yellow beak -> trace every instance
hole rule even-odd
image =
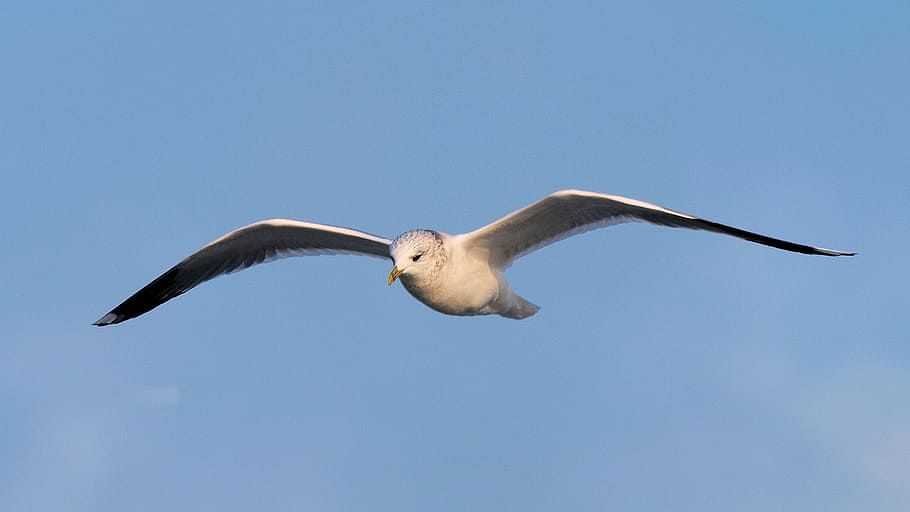
[[[388,285],[391,286],[398,277],[402,274],[402,271],[397,268],[397,266],[393,266],[393,268],[389,275],[388,281]]]

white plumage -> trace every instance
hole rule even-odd
[[[583,232],[624,222],[638,221],[666,226],[711,231],[790,251],[824,256],[851,256],[855,253],[802,245],[731,227],[634,199],[585,191],[566,190],[557,192],[473,232],[457,235],[427,230],[408,231],[391,240],[352,229],[290,220],[276,219],[258,222],[236,230],[212,242],[174,266],[95,322],[99,326],[118,323],[140,315],[212,278],[282,257],[347,253],[392,259],[393,267],[388,280],[390,285],[399,277],[410,294],[433,309],[450,315],[477,315],[496,314],[517,320],[533,315],[539,308],[513,292],[503,273],[515,259],[546,245]]]

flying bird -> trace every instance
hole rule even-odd
[[[814,247],[778,239],[710,221],[635,199],[578,190],[566,190],[556,192],[530,205],[472,232],[454,235],[432,230],[409,230],[391,240],[353,229],[284,219],[265,220],[235,230],[213,241],[177,264],[97,320],[93,325],[106,326],[137,317],[213,278],[284,257],[324,254],[354,254],[392,260],[393,265],[387,281],[390,286],[398,279],[411,295],[434,310],[447,314],[464,316],[497,314],[506,318],[521,319],[534,315],[540,307],[515,294],[504,276],[504,271],[518,258],[547,245],[580,233],[625,222],[645,222],[663,226],[710,231],[793,252],[829,256],[852,256],[856,253]]]

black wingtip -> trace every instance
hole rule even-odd
[[[172,268],[138,291],[95,322],[94,326],[105,326],[120,323],[139,316],[153,309],[163,303],[183,293],[185,290],[175,287],[175,278],[180,272],[179,265]]]
[[[854,256],[858,253],[854,252],[841,251],[828,249],[819,248],[815,248],[817,252],[814,253],[816,254],[836,257],[839,256]]]
[[[126,318],[113,312],[110,312],[105,315],[92,324],[92,325],[101,327],[105,326],[119,323],[125,320]]]

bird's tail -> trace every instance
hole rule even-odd
[[[540,307],[513,293],[512,298],[512,306],[507,310],[500,313],[501,316],[513,319],[523,319],[531,316],[538,312]]]

